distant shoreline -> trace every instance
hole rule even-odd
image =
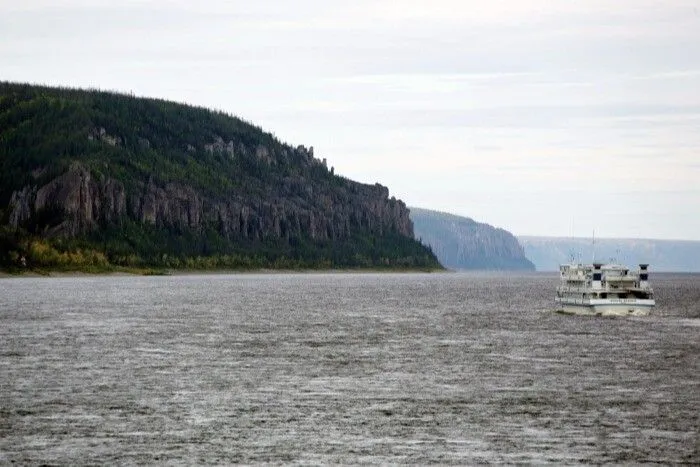
[[[506,270],[461,270],[439,269],[364,269],[340,268],[338,269],[286,269],[204,270],[140,271],[110,271],[96,272],[74,271],[24,271],[16,273],[0,270],[0,279],[25,278],[66,278],[93,277],[168,276],[206,276],[229,275],[277,275],[292,274],[296,275],[325,274],[430,274],[437,273],[460,274],[483,274],[509,276],[518,275],[555,276],[559,271],[528,271]],[[678,275],[700,275],[700,272],[688,271],[658,271],[653,274],[661,276]]]

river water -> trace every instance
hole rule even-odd
[[[478,463],[700,463],[700,275],[653,275],[658,306],[649,317],[604,318],[561,315],[552,312],[557,273],[514,275],[464,273],[406,274],[313,273],[119,277],[7,278],[0,280],[0,464],[60,464],[399,463],[473,464]]]

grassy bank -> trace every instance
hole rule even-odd
[[[383,249],[375,249],[372,255],[356,253],[351,255],[347,244],[329,245],[313,250],[314,254],[295,255],[291,254],[281,254],[271,249],[253,249],[206,255],[165,252],[153,249],[149,255],[139,254],[137,249],[122,248],[118,249],[110,248],[108,243],[104,243],[105,248],[99,248],[100,243],[77,239],[47,239],[21,231],[2,230],[0,234],[0,270],[13,274],[31,274],[46,275],[53,273],[74,273],[99,274],[120,273],[150,275],[162,275],[171,271],[194,272],[229,271],[240,272],[270,270],[281,271],[359,270],[366,271],[433,271],[443,269],[428,257],[423,258],[414,254],[407,256],[395,256]]]

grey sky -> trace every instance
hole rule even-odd
[[[408,204],[463,215],[523,234],[601,236],[700,239],[700,0],[563,1],[559,0],[471,0],[241,1],[0,1],[0,79],[124,91],[221,109],[258,124],[288,143],[310,145],[341,174],[360,181],[382,183]]]

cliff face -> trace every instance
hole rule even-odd
[[[100,92],[58,89],[0,83],[0,226],[49,239],[97,239],[109,252],[110,244],[125,254],[125,250],[143,248],[147,234],[138,231],[141,227],[154,234],[147,238],[146,251],[135,252],[157,258],[167,255],[241,254],[258,258],[263,252],[269,261],[282,257],[319,262],[333,266],[411,265],[439,266],[432,252],[413,239],[413,225],[404,202],[389,196],[387,187],[358,183],[336,175],[324,160],[314,157],[313,148],[288,146],[258,128],[229,115],[175,103]]]
[[[485,224],[476,222],[472,219],[434,211],[411,207],[410,212],[414,225],[416,238],[430,246],[441,263],[448,268],[458,270],[535,270],[534,265],[525,257],[523,248],[515,237],[508,231]]]
[[[409,237],[413,236],[413,227],[408,210],[402,201],[388,198],[388,189],[379,185],[352,184],[350,189],[337,193],[321,190],[316,196],[310,184],[307,190],[299,189],[299,181],[287,180],[271,198],[238,196],[225,200],[212,198],[187,185],[176,183],[157,184],[152,178],[145,182],[137,182],[135,191],[128,192],[122,183],[111,178],[97,178],[81,164],[74,164],[68,171],[43,185],[27,185],[12,193],[8,208],[9,225],[16,228],[38,223],[42,232],[48,237],[61,236],[72,237],[92,231],[106,225],[117,224],[125,218],[159,227],[201,231],[207,226],[215,226],[225,238],[256,240],[267,238],[285,239],[307,236],[314,240],[347,239],[355,229],[376,235],[392,232]],[[55,215],[45,220],[39,219],[46,211]]]

